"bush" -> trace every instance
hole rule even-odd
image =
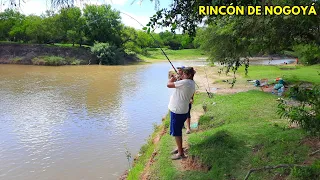
[[[316,161],[309,167],[294,168],[292,172],[292,176],[296,178],[297,179],[303,180],[318,179],[320,178],[320,160]]]
[[[32,59],[33,64],[38,65],[45,65],[54,66],[65,65],[67,64],[67,60],[66,62],[65,58],[57,56],[39,56],[41,57],[36,57]]]
[[[299,60],[302,64],[311,65],[320,63],[320,48],[318,45],[314,44],[300,44],[295,46],[294,45],[293,50],[294,50],[296,55],[298,56]]]
[[[124,54],[122,50],[123,49],[118,48],[115,46],[108,43],[95,43],[93,47],[91,47],[91,52],[95,55],[96,55],[98,59],[99,59],[101,64],[114,65],[121,64],[119,63],[123,62]]]
[[[286,101],[281,101],[278,106],[279,109],[278,112],[281,116],[290,119],[291,122],[295,122],[299,124],[302,128],[314,135],[319,134],[320,132],[320,86],[318,85],[314,86],[311,90],[301,86],[296,85],[290,89],[289,96],[295,99],[299,102],[298,105],[289,105],[284,102]]]

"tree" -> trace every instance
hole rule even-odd
[[[99,64],[101,64],[116,65],[121,63],[123,59],[123,53],[122,49],[119,48],[114,45],[110,45],[109,43],[100,43],[96,42],[92,48],[91,46],[91,52],[95,55],[96,55],[100,62]]]
[[[122,43],[120,35],[121,35],[121,31],[122,29],[120,13],[117,11],[111,9],[111,5],[103,5],[99,6],[93,5],[86,5],[84,9],[83,10],[83,14],[86,21],[85,32],[86,36],[93,45],[93,41],[106,42],[116,45],[118,47],[120,47]]]
[[[16,25],[18,25],[22,23],[25,17],[25,16],[18,12],[14,10],[10,9],[6,9],[4,12],[0,13],[0,39],[3,40],[15,40],[15,38],[14,36],[10,36],[10,34],[9,34],[12,28]],[[22,31],[17,28],[16,27],[15,31],[20,33]],[[20,34],[19,35],[20,37]]]
[[[62,36],[64,41],[66,41],[70,40],[70,33],[71,31],[74,32],[73,37],[71,41],[74,44],[75,41],[81,38],[78,37],[81,35],[81,31],[80,33],[79,30],[84,24],[80,23],[82,22],[80,18],[81,18],[81,12],[80,8],[76,7],[71,7],[69,8],[63,8],[61,9],[57,19],[59,23],[61,32],[62,30]],[[69,37],[68,34],[68,30],[69,32]]]

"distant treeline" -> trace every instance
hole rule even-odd
[[[64,8],[55,13],[52,11],[46,11],[46,13],[39,16],[33,15],[24,15],[17,11],[11,9],[7,9],[0,14],[0,41],[10,41],[22,43],[52,44],[59,43],[69,43],[73,46],[84,46],[82,45],[92,46],[91,51],[99,57],[101,53],[118,52],[116,59],[101,59],[101,63],[108,64],[117,64],[120,57],[128,55],[147,54],[147,48],[165,47],[176,50],[178,49],[195,48],[193,41],[188,35],[174,34],[168,31],[159,33],[153,33],[151,32],[156,41],[146,32],[142,30],[138,30],[124,25],[121,21],[120,12],[112,9],[110,5],[87,5],[81,10],[77,7]],[[113,53],[104,57],[114,57]],[[102,43],[97,48],[93,46]]]
[[[194,48],[192,41],[187,35],[176,34],[166,31],[158,34],[154,33],[152,34],[159,43],[154,42],[154,41],[146,32],[125,26],[121,21],[120,12],[112,9],[110,5],[103,5],[99,6],[95,5],[86,5],[82,11],[77,7],[65,8],[56,13],[47,10],[45,14],[39,16],[33,15],[26,16],[18,12],[11,9],[6,10],[0,14],[0,41],[12,41],[24,43],[68,43],[91,46],[96,42],[108,43],[120,47],[124,47],[129,50],[137,52],[141,52],[146,47],[158,47],[158,44],[163,47],[166,46],[172,49]]]

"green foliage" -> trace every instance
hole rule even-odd
[[[295,167],[292,172],[291,174],[294,179],[304,180],[319,179],[320,179],[320,161],[318,160],[317,160],[309,167]]]
[[[68,40],[72,42],[73,44],[74,47],[74,42],[77,41],[78,37],[78,33],[77,35],[76,31],[70,30],[67,31],[67,36]]]
[[[16,57],[11,60],[15,63],[19,63],[22,59],[22,57]]]
[[[198,49],[191,49],[173,50],[164,48],[163,50],[164,50],[167,55],[170,59],[171,60],[186,60],[202,58],[206,58],[206,56],[204,52],[202,50]],[[148,48],[146,49],[148,53],[147,55],[139,55],[139,58],[143,60],[150,60],[154,61],[159,60],[165,60],[165,57],[162,52],[159,48]]]
[[[311,65],[320,63],[320,49],[319,45],[315,44],[298,44],[300,45],[293,46],[293,50],[294,50],[299,59],[299,62],[303,63],[301,64]]]
[[[63,38],[63,41],[68,41],[73,43],[77,40],[81,38],[82,37],[78,37],[81,35],[80,31],[84,31],[80,27],[84,25],[83,21],[81,21],[81,12],[80,8],[76,7],[72,7],[68,8],[64,8],[60,9],[60,13],[57,15],[58,27],[56,28],[59,28],[61,34],[61,38]]]
[[[123,54],[122,50],[113,45],[111,45],[108,43],[95,43],[93,47],[91,47],[91,52],[95,55],[96,55],[98,59],[99,59],[101,64],[116,65],[122,63],[123,58]]]
[[[42,57],[37,57],[32,59],[33,64],[38,65],[44,65],[55,66],[66,65],[67,63],[66,59],[62,57],[56,56],[40,56]]]
[[[83,15],[86,22],[85,30],[85,34],[88,39],[90,44],[93,44],[95,41],[114,44],[115,46],[120,47],[122,42],[120,37],[122,28],[121,21],[120,13],[117,11],[112,9],[111,5],[102,5],[98,6],[94,5],[86,5],[84,9],[83,10]]]
[[[277,107],[276,97],[259,91],[250,91],[243,93],[239,93],[232,95],[218,95],[212,99],[208,99],[206,94],[202,94],[195,96],[195,106],[200,105],[205,101],[207,105],[207,111],[200,119],[199,124],[200,132],[190,135],[188,140],[190,145],[189,155],[199,157],[201,162],[208,167],[211,167],[207,173],[193,171],[186,173],[183,179],[243,179],[249,170],[249,169],[288,163],[289,164],[299,164],[303,162],[308,155],[309,148],[305,145],[301,145],[300,140],[306,136],[300,129],[287,129],[287,122],[278,118],[276,113]],[[254,172],[249,179],[274,179],[274,171]]]
[[[70,62],[70,65],[80,65],[81,63],[81,61],[76,59],[72,59]]]
[[[293,69],[289,70],[283,70],[283,66],[269,66],[255,65],[251,65],[250,72],[249,70],[248,76],[245,77],[248,79],[262,79],[266,78],[267,79],[272,83],[277,77],[281,77],[286,82],[290,84],[291,84],[303,81],[304,82],[309,82],[313,84],[320,84],[320,79],[318,74],[317,71],[320,71],[320,65],[305,66],[301,66],[289,67]],[[240,75],[244,76],[245,72],[244,67],[241,67],[239,70]]]
[[[320,134],[320,86],[316,85],[310,89],[302,86],[295,86],[290,89],[289,96],[293,98],[299,102],[299,105],[288,105],[285,101],[281,101],[278,106],[278,114],[282,117],[288,118],[292,122],[298,123],[302,128],[308,132],[312,133],[313,135]]]
[[[24,20],[25,16],[18,12],[11,9],[6,9],[5,11],[0,13],[0,40],[15,40],[15,38],[9,35],[12,30],[13,27],[20,24]],[[17,29],[14,31],[18,31]]]

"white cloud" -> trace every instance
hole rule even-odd
[[[75,0],[76,2],[76,4],[89,4],[100,5],[104,4],[117,5],[123,6],[124,5],[129,1],[127,0],[83,0],[85,1],[81,0]]]
[[[22,4],[20,9],[21,13],[28,15],[33,14],[37,15],[41,15],[43,12],[44,14],[47,9],[47,7],[46,7],[47,5],[49,10],[50,4],[45,4],[47,3],[42,0],[29,0]]]
[[[26,2],[22,4],[21,5],[20,12],[26,15],[34,14],[36,15],[40,15],[46,11],[47,10],[49,10],[51,5],[49,0],[26,0]],[[134,19],[122,13],[121,14],[122,22],[127,26],[133,27],[133,28],[141,30],[143,28],[139,23],[134,20],[135,19],[141,23],[144,27],[149,21],[150,16],[146,15],[136,15],[131,13],[125,12],[123,12],[133,17]],[[75,0],[75,5],[81,8],[85,3],[99,5],[109,3],[107,4],[116,5],[124,5],[127,3],[132,3],[132,0],[91,0],[89,1]],[[170,28],[167,28],[157,27],[154,32],[158,33],[167,30],[171,31],[170,30]],[[136,3],[140,4],[142,0],[136,0]]]
[[[103,0],[105,5],[107,2],[107,4],[116,5],[121,5],[122,6],[126,4],[128,0]]]

